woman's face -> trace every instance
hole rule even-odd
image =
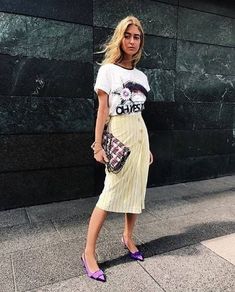
[[[132,24],[130,25],[129,25],[124,34],[124,36],[121,43],[121,47],[123,51],[126,56],[131,56],[135,55],[138,51],[140,47],[141,39],[141,34],[137,26]]]

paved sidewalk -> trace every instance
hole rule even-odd
[[[106,291],[112,292],[119,291],[172,292],[176,291],[225,292],[235,292],[235,175],[215,179],[171,185],[148,189],[146,200],[146,209],[139,217],[135,231],[135,239],[145,256],[145,262],[135,262],[129,259],[120,242],[123,226],[123,215],[110,213],[101,232],[97,246],[97,252],[101,268],[105,270],[107,277],[107,283],[93,281],[87,278],[81,265],[80,256],[84,246],[88,220],[97,198],[83,199],[17,209],[0,212],[0,292],[37,291],[49,292]]]

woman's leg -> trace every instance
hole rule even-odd
[[[125,224],[123,236],[126,244],[128,248],[131,252],[135,252],[138,251],[138,250],[132,239],[133,231],[137,217],[137,214],[126,213],[125,216]]]
[[[88,266],[91,272],[96,272],[99,268],[96,261],[95,254],[96,243],[99,233],[104,222],[107,216],[108,212],[97,207],[95,207],[92,213],[89,223],[86,245],[85,250],[85,258]]]

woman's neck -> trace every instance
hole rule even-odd
[[[128,69],[132,69],[133,68],[133,64],[132,59],[125,59],[121,61],[116,63],[116,64],[126,68]]]

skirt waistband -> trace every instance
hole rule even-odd
[[[126,114],[118,115],[109,116],[109,120],[114,119],[133,119],[142,117],[142,116],[141,112],[137,112],[139,113],[130,114]]]

